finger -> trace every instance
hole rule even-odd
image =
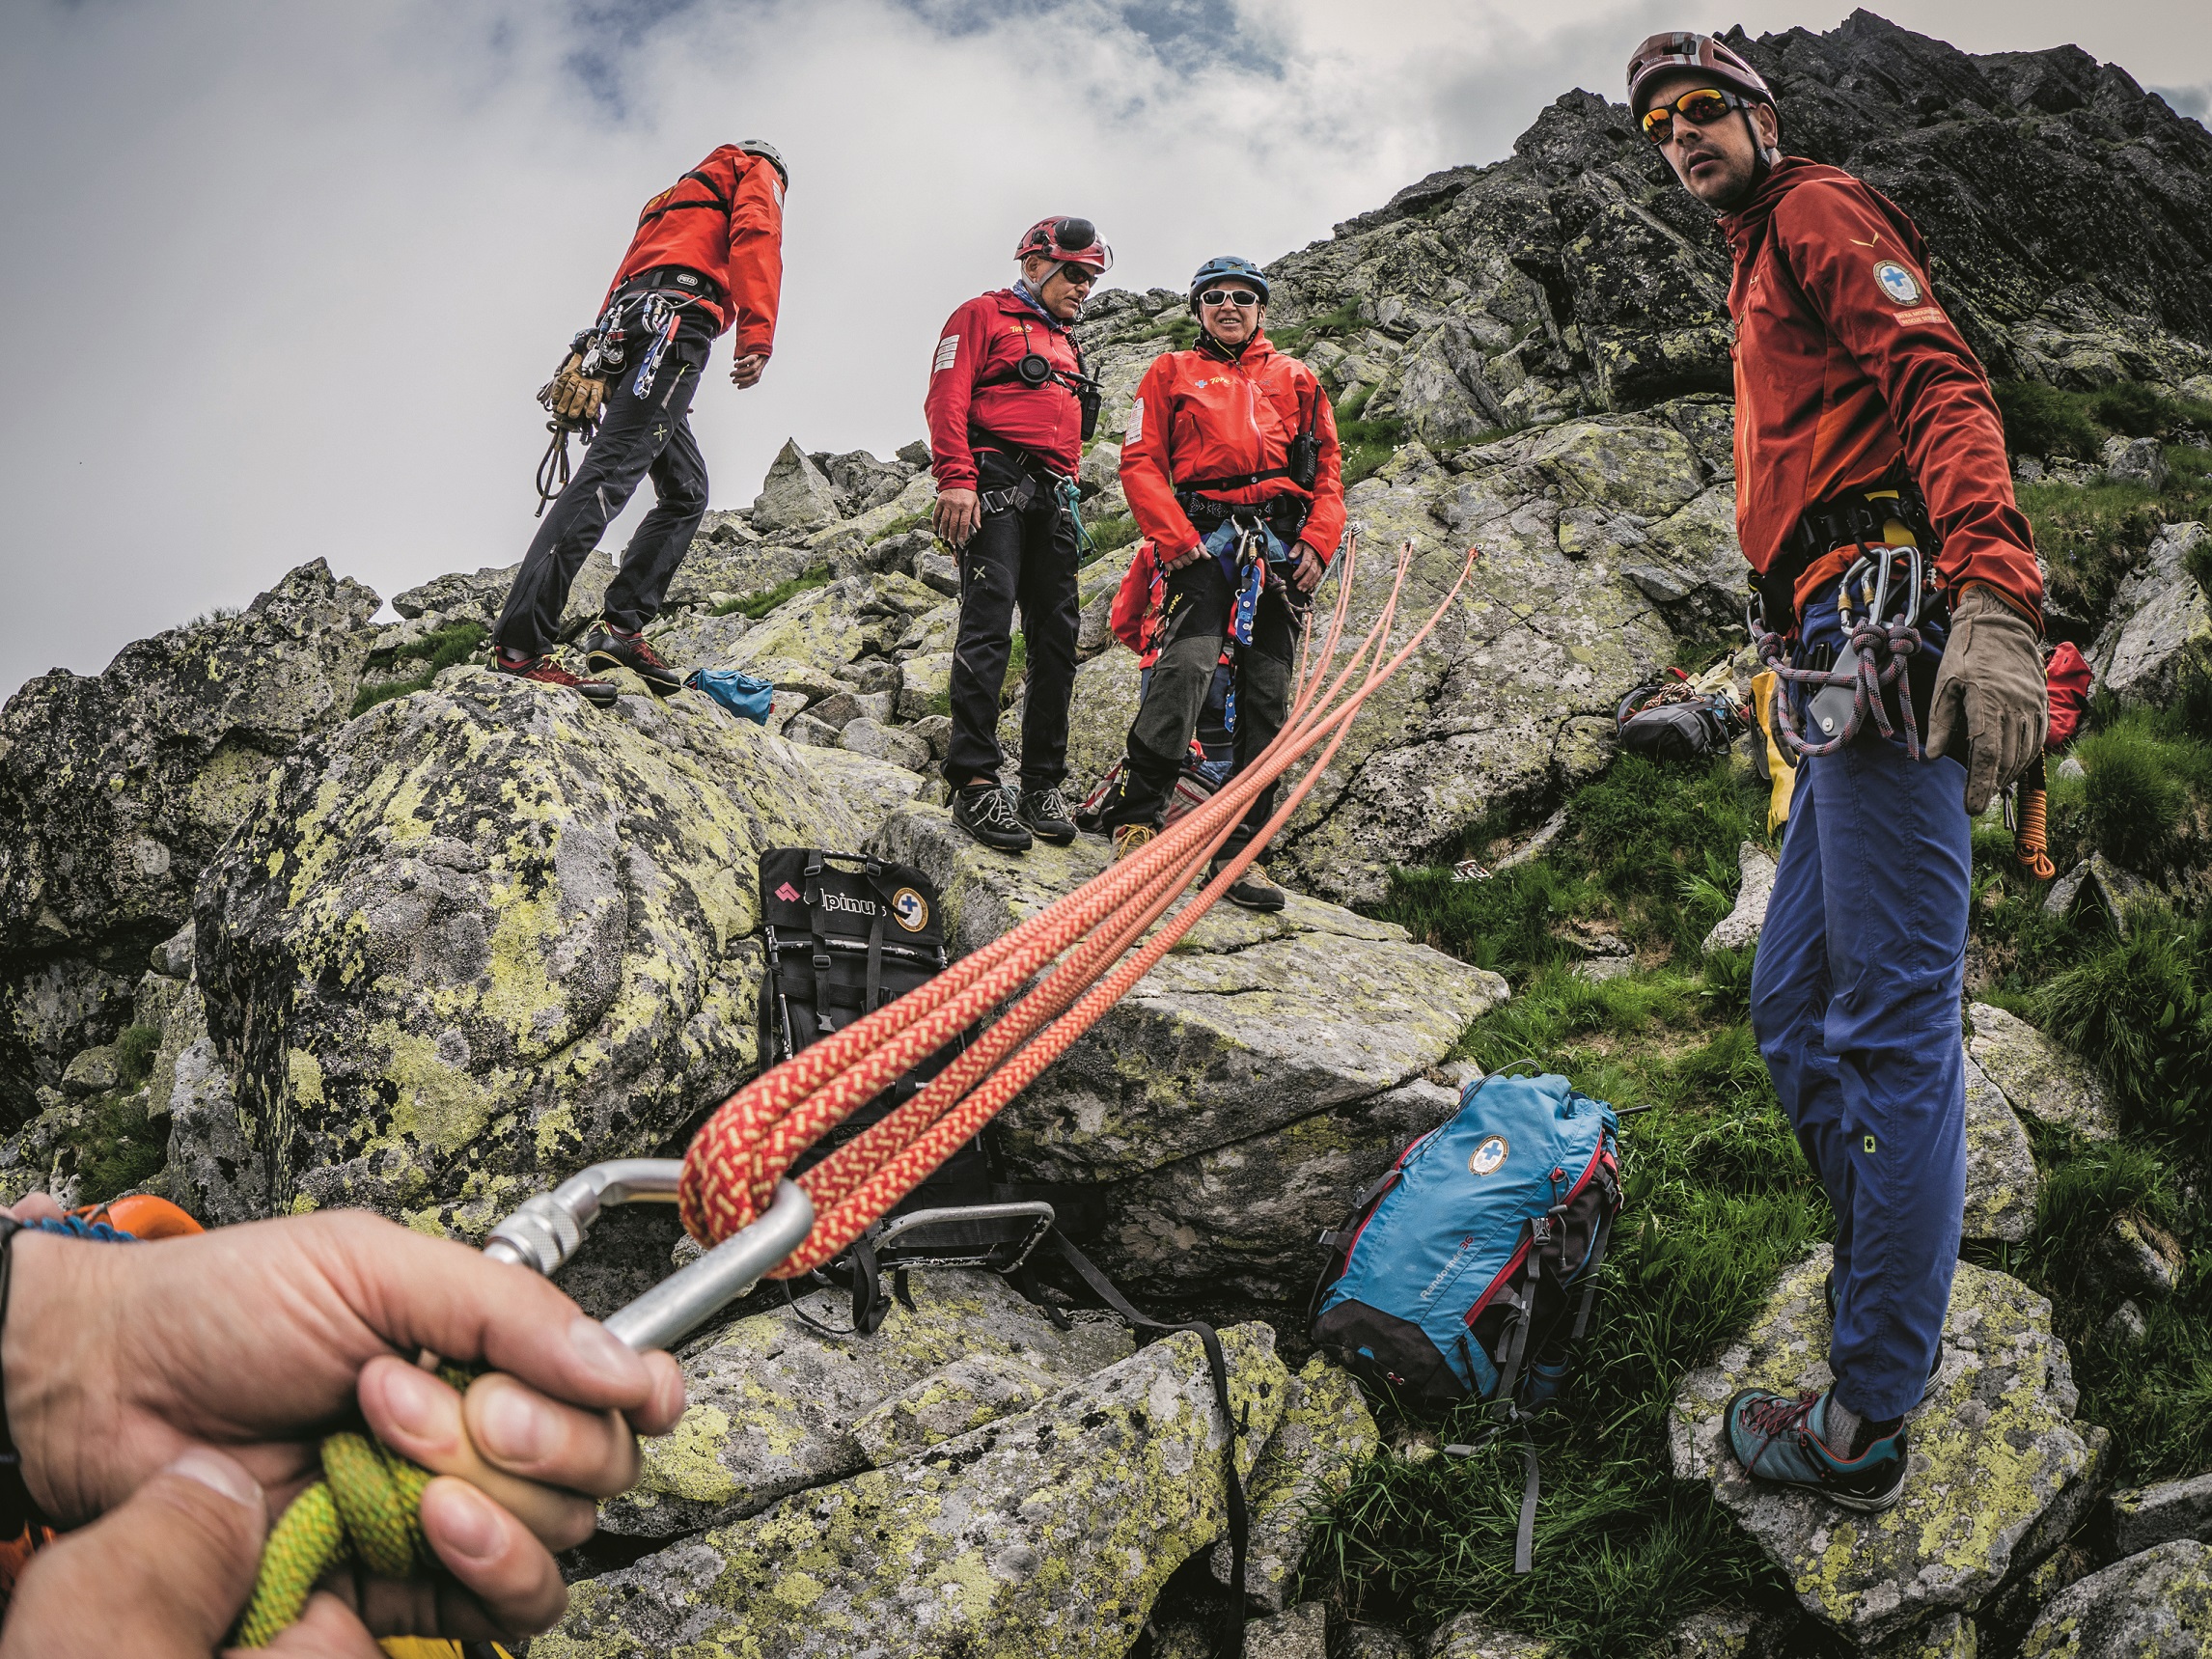
[[[1932,695],[1927,736],[1926,751],[1932,759],[1949,753],[1950,742],[1958,724],[1964,690],[1956,678],[1943,678],[1940,675]]]
[[[589,1537],[595,1527],[594,1506],[582,1497],[510,1474],[487,1460],[468,1435],[460,1395],[436,1377],[389,1356],[371,1361],[363,1369],[359,1385],[360,1404],[372,1429],[388,1446],[434,1474],[460,1478],[481,1490],[553,1549],[569,1548]]]
[[[1968,774],[1965,796],[1966,810],[1970,816],[1977,816],[1985,810],[1996,787],[1998,771],[1998,742],[1994,735],[1982,736],[1970,732],[1967,744]]]
[[[28,1195],[6,1212],[19,1222],[59,1221],[66,1219],[66,1211],[49,1193],[36,1192]]]
[[[687,1406],[687,1392],[682,1369],[674,1356],[655,1349],[643,1356],[655,1379],[653,1395],[649,1402],[624,1414],[633,1431],[650,1437],[664,1435],[673,1430],[682,1419]]]
[[[128,1500],[90,1526],[68,1535],[35,1556],[16,1590],[0,1644],[0,1656],[101,1653],[202,1659],[217,1646],[252,1593],[267,1522],[263,1490],[238,1462],[210,1449],[194,1447],[140,1485]]]
[[[258,1652],[283,1659],[384,1659],[384,1651],[351,1609],[336,1595],[321,1591],[311,1597],[300,1619]],[[225,1659],[248,1659],[249,1649],[226,1649]]]
[[[420,1509],[425,1535],[444,1567],[473,1595],[501,1629],[520,1633],[541,1631],[558,1619],[567,1607],[567,1590],[551,1555],[517,1518],[465,1481],[440,1478],[426,1487]],[[441,1600],[441,1629],[449,1615]]]
[[[619,1413],[590,1414],[551,1401],[512,1378],[491,1373],[473,1382],[461,1405],[468,1440],[497,1468],[527,1480],[609,1498],[635,1483],[641,1460],[634,1436]]]

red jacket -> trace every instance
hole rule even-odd
[[[1034,453],[1064,473],[1073,473],[1081,461],[1081,411],[1074,393],[1055,379],[1033,388],[1014,376],[1014,365],[1032,351],[1070,377],[1081,371],[1071,335],[1065,326],[1047,319],[1009,287],[968,301],[951,315],[937,343],[925,405],[933,471],[940,490],[977,488],[974,442],[986,434]]]
[[[1873,485],[1901,455],[1922,490],[1943,543],[1938,567],[1949,590],[1984,582],[2040,625],[2041,586],[2029,525],[2016,507],[2000,419],[1984,372],[1930,290],[1922,235],[1905,214],[1883,195],[1839,170],[1791,156],[1777,166],[1746,207],[1720,220],[1735,259],[1728,305],[1734,327],[1735,433],[1739,539],[1754,568],[1765,571],[1806,508],[1849,487]],[[1799,601],[1839,574],[1854,554],[1840,553],[1816,563],[1798,583]]]
[[[1160,547],[1185,552],[1203,539],[1174,496],[1178,483],[1237,476],[1284,466],[1290,440],[1310,425],[1320,441],[1316,484],[1309,493],[1282,477],[1240,488],[1202,490],[1210,499],[1250,505],[1286,492],[1309,497],[1313,505],[1301,539],[1325,561],[1334,555],[1344,525],[1341,454],[1332,405],[1313,372],[1298,360],[1279,353],[1261,333],[1233,363],[1203,349],[1168,352],[1155,359],[1140,383],[1124,435],[1120,478],[1140,530]]]
[[[608,290],[608,295],[637,273],[664,265],[680,265],[703,273],[721,286],[721,293],[705,296],[720,332],[736,324],[735,356],[768,356],[772,349],[782,273],[782,215],[785,191],[776,167],[765,158],[726,144],[716,149],[693,171],[645,204],[634,236]]]
[[[1112,634],[1140,657],[1140,667],[1150,667],[1159,652],[1152,647],[1156,624],[1164,600],[1164,578],[1152,555],[1152,542],[1141,539],[1110,609],[1109,623]]]

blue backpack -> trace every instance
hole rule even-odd
[[[769,716],[775,688],[774,683],[733,670],[697,669],[687,678],[685,683],[702,691],[730,710],[758,724],[765,724]]]
[[[1494,1073],[1466,1087],[1456,1116],[1414,1143],[1360,1199],[1345,1226],[1321,1237],[1331,1256],[1316,1289],[1313,1339],[1356,1374],[1417,1406],[1441,1407],[1471,1399],[1539,1411],[1558,1395],[1572,1348],[1587,1327],[1596,1278],[1621,1201],[1616,1111],[1557,1075],[1527,1077]]]

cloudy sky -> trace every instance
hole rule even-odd
[[[783,319],[767,377],[748,394],[709,378],[695,415],[719,508],[745,505],[787,434],[810,449],[893,448],[920,433],[919,402],[938,322],[961,298],[1003,282],[1018,229],[1049,211],[1090,213],[1119,250],[1118,284],[1179,286],[1202,257],[1229,248],[1271,260],[1436,167],[1500,158],[1542,105],[1574,84],[1615,95],[1626,46],[1660,26],[1832,27],[1842,0],[1738,0],[1725,16],[1685,13],[1674,0],[0,0],[0,333],[11,370],[0,445],[0,566],[8,576],[0,694],[51,666],[97,673],[122,645],[217,604],[237,604],[313,556],[388,594],[441,571],[512,563],[532,533],[532,471],[546,435],[532,395],[596,305],[641,202],[725,139],[769,137],[791,162]],[[1892,0],[1884,14],[1975,51],[2081,43],[2203,119],[2212,109],[2212,25],[2199,0]]]

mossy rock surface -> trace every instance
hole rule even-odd
[[[2009,1576],[2060,1542],[2089,1490],[2106,1438],[2073,1422],[2076,1394],[2066,1351],[2051,1331],[2049,1303],[2008,1276],[1959,1262],[1944,1337],[1942,1365],[1922,1407],[1908,1419],[1911,1462],[1903,1497],[1890,1509],[1866,1516],[1846,1511],[1811,1494],[1751,1481],[1726,1445],[1720,1419],[1726,1400],[1743,1386],[1811,1392],[1827,1385],[1830,1328],[1821,1290],[1832,1254],[1824,1247],[1785,1273],[1744,1339],[1684,1380],[1673,1406],[1672,1456],[1677,1478],[1704,1481],[1783,1572],[1806,1610],[1865,1647],[1977,1605]]]
[[[2018,1016],[1988,1004],[1975,1003],[1967,1010],[1973,1034],[1967,1039],[1968,1054],[2015,1110],[2049,1127],[2070,1129],[2091,1140],[2111,1140],[2116,1133],[2116,1115],[2104,1085],[2088,1063],[2060,1046]]]
[[[612,1659],[670,1653],[789,1659],[894,1652],[905,1659],[1119,1659],[1138,1638],[1155,1596],[1175,1568],[1224,1534],[1228,1513],[1223,1450],[1230,1444],[1198,1339],[1185,1332],[1157,1342],[1038,1404],[897,1464],[788,1497],[755,1518],[709,1531],[622,1569],[574,1586],[567,1618],[533,1645],[534,1659]],[[1231,1406],[1248,1432],[1232,1443],[1244,1477],[1283,1413],[1289,1379],[1264,1324],[1224,1329]]]
[[[2212,1548],[2193,1540],[2174,1541],[2127,1558],[2083,1579],[2059,1593],[2043,1610],[2020,1647],[2021,1659],[2199,1659],[2212,1653]]]
[[[1312,1534],[1314,1515],[1347,1485],[1353,1468],[1380,1448],[1377,1424],[1355,1379],[1324,1356],[1316,1355],[1289,1382],[1281,1420],[1255,1465],[1247,1495],[1251,1514],[1245,1583],[1251,1605],[1276,1615],[1288,1610]],[[1228,1544],[1216,1544],[1209,1562],[1215,1580],[1226,1587],[1233,1564]]]

